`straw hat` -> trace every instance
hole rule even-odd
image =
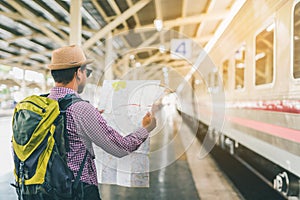
[[[70,45],[72,46],[68,46],[62,47],[53,51],[52,55],[51,62],[47,67],[51,70],[59,70],[72,68],[91,63],[94,61],[90,59],[86,59],[85,55],[81,47],[77,45]]]

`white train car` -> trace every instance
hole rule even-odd
[[[209,133],[213,135],[218,144],[225,149],[229,149],[231,154],[239,158],[277,190],[287,197],[299,197],[300,178],[300,0],[247,0],[236,16],[209,52],[209,56],[218,69],[215,77],[222,77],[223,89],[213,82],[211,78],[195,83],[199,76],[195,75],[193,79],[194,97],[194,113],[185,113],[197,118],[201,122],[209,127]],[[213,92],[217,92],[224,89],[225,98],[225,111],[224,124],[222,130],[216,130],[213,124],[209,124],[209,115],[205,105]]]

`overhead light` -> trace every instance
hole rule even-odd
[[[237,65],[236,63],[236,68],[241,69],[243,69],[245,67],[244,64],[245,63],[238,63]]]
[[[141,67],[141,63],[140,62],[136,62],[135,65],[137,67]]]
[[[198,85],[202,83],[202,81],[198,79],[196,79],[195,82],[196,85]]]
[[[243,57],[243,52],[239,50],[235,52],[235,59],[237,60],[241,60]]]
[[[154,25],[157,31],[161,31],[163,27],[163,23],[161,19],[155,19],[154,21]]]
[[[256,61],[266,56],[267,55],[263,52],[261,53],[260,53],[256,55],[255,54],[255,59]]]
[[[165,53],[166,51],[166,49],[164,45],[160,45],[159,48],[160,53]]]
[[[135,58],[136,57],[132,54],[129,56],[130,60],[134,60]]]

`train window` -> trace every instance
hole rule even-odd
[[[235,69],[235,89],[240,89],[244,88],[244,78],[245,60],[245,44],[243,44],[235,53],[234,57]]]
[[[228,71],[229,61],[227,60],[226,59],[223,63],[222,67],[223,69],[223,86],[225,90],[228,90]]]
[[[300,2],[298,2],[295,7],[294,12],[294,36],[293,34],[294,41],[294,45],[293,62],[293,74],[294,78],[300,78]]]
[[[255,63],[255,84],[257,85],[261,85],[271,83],[273,80],[274,67],[273,63],[274,41],[274,30],[275,24],[273,23],[270,25],[256,36]]]
[[[208,75],[208,88],[210,92],[215,92],[219,90],[219,75],[217,71],[212,71],[214,72],[209,72]]]
[[[215,83],[215,79],[214,81],[215,75],[214,77],[214,72],[209,72],[208,77],[208,86],[209,88],[213,88],[215,85],[214,86]]]

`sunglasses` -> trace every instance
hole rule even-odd
[[[86,72],[87,78],[91,75],[92,71],[91,69],[86,69]]]
[[[86,74],[87,78],[91,75],[92,71],[91,69],[87,69],[85,65],[81,67],[80,68],[81,72],[82,71],[86,70]]]

